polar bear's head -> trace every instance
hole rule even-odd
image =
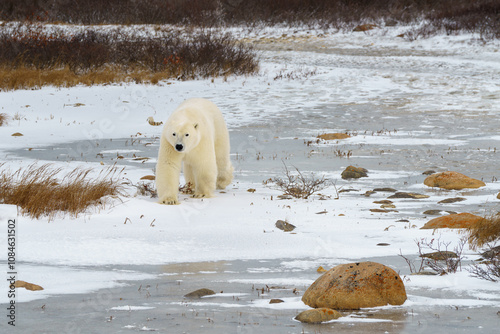
[[[165,130],[164,135],[173,148],[178,152],[182,153],[186,153],[198,145],[200,141],[200,137],[198,131],[198,124],[194,124],[185,122],[187,123],[175,125],[168,125]]]

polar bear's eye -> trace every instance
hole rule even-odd
[[[176,135],[176,133],[171,133],[173,134],[171,135],[175,137]]]
[[[189,133],[186,133],[185,136],[188,137],[189,135]]]

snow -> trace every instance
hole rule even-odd
[[[425,164],[437,149],[451,147],[458,152],[465,146],[485,142],[494,147],[500,138],[496,132],[471,131],[469,121],[473,120],[476,127],[498,120],[500,101],[498,42],[480,43],[472,35],[442,36],[411,42],[395,38],[400,28],[389,30],[357,34],[345,33],[296,32],[305,39],[287,46],[308,42],[309,49],[297,51],[276,50],[260,51],[261,69],[259,75],[145,85],[125,84],[91,87],[53,88],[0,92],[0,113],[7,113],[11,118],[6,126],[0,127],[0,163],[12,170],[32,164],[36,160],[20,154],[20,150],[45,153],[68,143],[75,143],[74,153],[76,157],[100,140],[150,140],[155,145],[162,128],[149,125],[146,119],[165,120],[180,102],[193,96],[211,98],[223,111],[231,133],[243,132],[247,138],[233,144],[232,156],[236,169],[234,183],[214,198],[200,200],[181,195],[181,206],[164,206],[147,197],[136,195],[133,187],[127,190],[130,196],[116,200],[102,209],[92,210],[75,218],[59,215],[52,221],[21,216],[15,206],[0,203],[0,221],[17,220],[18,278],[43,286],[45,290],[35,292],[19,290],[18,301],[23,302],[58,294],[83,293],[118,286],[126,281],[150,278],[150,273],[109,270],[116,265],[158,265],[189,262],[255,259],[283,259],[283,266],[299,271],[327,264],[332,266],[368,257],[385,257],[400,254],[416,254],[415,239],[433,238],[432,231],[418,229],[429,219],[415,212],[444,198],[459,196],[460,192],[445,192],[428,189],[421,183],[411,183],[423,170],[371,168],[369,177],[353,184],[340,180],[340,172],[353,161],[339,159],[330,166],[321,165],[318,171],[336,181],[339,189],[353,187],[361,192],[338,195],[334,186],[320,192],[331,197],[325,201],[312,197],[306,200],[278,200],[279,191],[261,184],[264,180],[280,171],[282,158],[313,165],[307,158],[281,149],[276,151],[277,159],[267,159],[262,166],[254,165],[255,154],[265,151],[267,145],[293,142],[295,129],[300,142],[313,139],[319,132],[357,130],[359,134],[338,144],[322,143],[311,148],[317,156],[327,149],[357,147],[353,157],[362,161],[383,159],[369,151],[383,148],[387,157],[397,157],[405,149],[415,149]],[[406,284],[411,296],[404,306],[423,305],[499,306],[500,285],[469,277],[467,271],[443,277],[412,276]],[[395,200],[399,213],[379,214],[368,210],[379,207],[372,202],[386,197],[380,193],[364,198],[359,194],[387,183],[404,185],[410,190],[430,194],[432,198],[420,200]],[[468,201],[451,205],[459,212],[466,205],[476,211],[486,210],[480,205],[494,202],[500,184],[491,180],[491,173],[479,169],[471,171],[485,178],[488,186],[466,197]],[[57,160],[39,160],[40,164],[49,162],[66,170],[81,166],[99,171],[117,161],[102,159],[105,166],[93,157],[67,161],[65,153]],[[242,278],[231,282],[306,286],[314,281],[313,277],[281,277],[259,280]],[[149,165],[126,165],[124,177],[135,183],[143,176],[151,173],[156,156],[150,156]],[[265,29],[245,35],[245,30],[233,28],[234,35],[256,39],[295,34],[283,28]],[[432,298],[410,293],[423,289],[452,290],[456,293],[468,293],[472,298]],[[101,155],[138,154],[145,152],[142,145],[102,150]],[[297,226],[293,233],[284,233],[273,225],[279,218]],[[462,237],[453,230],[439,231],[443,239],[455,243]],[[305,308],[297,296],[286,303],[266,307]],[[379,134],[372,132],[391,127],[393,120],[406,130]],[[279,72],[297,73],[299,80],[275,79]],[[498,164],[498,156],[482,147],[491,164]],[[331,120],[328,115],[332,106],[345,109]],[[144,310],[142,306],[116,306],[114,310]],[[405,217],[411,217],[411,224],[394,222]],[[252,272],[273,272],[264,265]],[[6,234],[1,232],[0,245],[7,245]],[[7,254],[2,251],[0,260],[6,268]],[[291,125],[286,122],[288,118],[304,120]],[[258,299],[253,306],[264,307],[264,301]],[[6,294],[1,294],[0,303],[8,302]],[[225,307],[238,307],[234,304],[213,303]],[[377,247],[377,243],[390,243],[389,247]],[[340,321],[365,321],[353,317]],[[11,137],[14,132],[21,132],[23,137]],[[305,73],[311,70],[318,72],[308,77]],[[204,299],[198,305],[212,305]],[[361,121],[366,127],[357,128]],[[314,214],[326,210],[328,214]],[[486,121],[474,120],[480,116]]]

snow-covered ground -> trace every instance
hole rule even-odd
[[[174,81],[153,85],[125,84],[93,87],[53,88],[0,92],[0,113],[9,114],[8,125],[0,127],[0,162],[6,162],[1,168],[14,170],[31,164],[48,162],[68,170],[81,166],[99,171],[113,164],[126,166],[122,177],[136,184],[142,176],[153,173],[161,127],[150,126],[146,119],[152,115],[156,121],[164,121],[180,102],[193,96],[212,99],[223,111],[230,130],[235,177],[233,184],[213,198],[200,200],[182,196],[179,206],[158,205],[154,199],[138,195],[132,186],[126,187],[129,194],[99,210],[92,209],[76,218],[60,215],[50,222],[46,219],[35,220],[19,215],[16,206],[0,204],[0,220],[5,229],[0,234],[0,245],[7,249],[6,226],[9,219],[16,219],[18,278],[45,287],[40,293],[18,289],[17,302],[23,302],[65,293],[82,293],[120,286],[127,281],[150,279],[158,276],[143,268],[148,265],[170,265],[178,263],[246,260],[299,261],[299,271],[369,258],[385,259],[402,253],[411,257],[417,254],[416,238],[437,238],[455,245],[463,235],[451,230],[434,231],[418,229],[433,217],[422,214],[427,209],[438,209],[487,215],[498,210],[500,143],[500,46],[498,42],[483,43],[470,35],[437,37],[409,42],[397,36],[401,28],[386,28],[364,33],[328,33],[267,29],[246,36],[244,30],[234,29],[233,33],[254,43],[259,50],[261,69],[255,76],[181,82]],[[465,269],[460,273],[443,276],[413,276],[405,283],[410,297],[403,307],[409,310],[419,305],[457,305],[457,295],[468,294],[459,307],[500,307],[500,285],[470,277]],[[272,177],[283,175],[283,162],[304,172],[329,177],[335,184],[321,192],[328,199],[278,200],[279,191],[261,183]],[[428,169],[454,170],[485,181],[487,187],[471,191],[445,191],[430,189],[423,185],[423,172]],[[425,200],[394,200],[397,212],[375,213],[369,209],[380,208],[373,201],[385,199],[391,194],[378,192],[368,197],[363,193],[378,187],[388,187],[431,195]],[[340,173],[349,164],[369,169],[369,177],[355,181],[341,180]],[[298,278],[291,269],[289,281],[273,282],[272,277],[248,284],[280,284],[305,286],[318,277]],[[322,132],[346,132],[356,135],[343,141],[315,143],[315,137]],[[284,233],[273,225],[279,218],[297,226],[293,233]],[[453,297],[441,298],[424,296],[426,290],[453,291]],[[442,206],[437,201],[456,196],[466,197],[468,201]],[[141,311],[146,309],[132,304],[113,305],[112,310]],[[275,308],[305,308],[298,298]],[[466,260],[477,259],[477,253],[465,247]],[[0,264],[7,268],[7,254],[3,251]],[[0,303],[8,303],[7,293],[1,293]],[[132,266],[134,270],[113,269],[123,265]],[[131,160],[135,157],[149,157],[146,162]],[[408,267],[395,267],[401,273],[408,273]],[[339,156],[349,151],[353,153],[349,159]],[[263,271],[273,270],[262,262]],[[8,291],[5,280],[1,291]],[[10,136],[19,131],[23,136]]]

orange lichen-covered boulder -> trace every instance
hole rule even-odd
[[[317,138],[325,140],[337,140],[349,138],[351,137],[349,134],[345,133],[326,133],[324,134],[318,135]]]
[[[424,184],[430,187],[438,187],[443,189],[454,190],[460,190],[466,188],[478,188],[486,185],[484,182],[476,179],[474,179],[460,173],[451,171],[446,172],[438,173],[430,175],[424,180]]]
[[[340,265],[335,267],[324,274],[320,277],[307,289],[302,298],[303,302],[313,308],[328,308],[340,310],[348,310],[389,305],[401,305],[406,301],[407,297],[404,285],[398,273],[386,266],[375,262],[367,262],[353,263]]]
[[[450,228],[468,228],[472,227],[476,224],[485,218],[479,216],[468,213],[461,213],[459,214],[452,214],[435,218],[427,222],[421,229],[427,229]]]

